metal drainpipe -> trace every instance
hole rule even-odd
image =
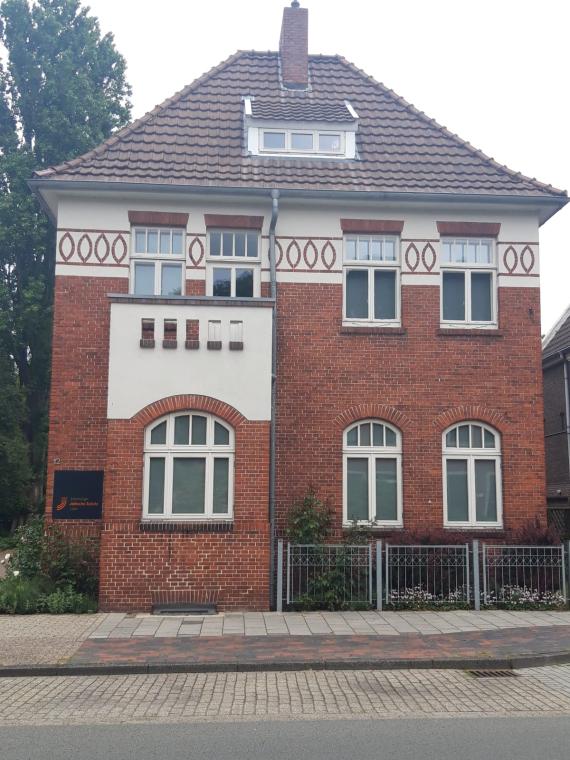
[[[275,582],[274,574],[275,552],[275,486],[276,474],[275,470],[276,462],[276,423],[275,419],[276,395],[277,349],[277,308],[276,297],[277,293],[275,243],[275,232],[279,211],[279,190],[271,190],[272,210],[269,232],[270,293],[271,298],[274,299],[272,327],[271,395],[270,446],[269,479],[269,514],[270,536],[270,576],[269,580],[270,604],[274,604]]]
[[[559,353],[563,363],[565,395],[565,422],[567,445],[568,467],[569,478],[570,476],[570,390],[568,366],[569,362],[567,356],[562,352]]]

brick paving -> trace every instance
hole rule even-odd
[[[457,670],[399,671],[354,670],[245,673],[175,674],[36,678],[8,678],[0,680],[0,726],[142,723],[172,723],[277,719],[309,719],[422,717],[519,716],[570,715],[570,665],[514,671],[513,678],[476,678],[467,672]]]

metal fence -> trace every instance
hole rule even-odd
[[[566,601],[567,597],[565,554],[563,545],[544,546],[482,545],[483,591],[483,601],[485,605],[498,605],[508,603],[512,606],[530,604],[545,606],[556,606]]]
[[[286,605],[298,606],[320,604],[332,607],[347,607],[359,604],[371,605],[373,601],[372,577],[372,545],[303,545],[287,544],[286,585]]]
[[[570,543],[551,546],[525,546],[481,544],[476,539],[470,544],[448,545],[394,545],[380,541],[364,545],[306,545],[286,544],[279,539],[277,555],[277,609],[282,610],[284,604],[291,608],[317,608],[340,609],[368,607],[406,609],[454,607],[465,608],[498,607],[556,609],[568,603]]]
[[[438,605],[450,604],[467,606],[470,601],[470,558],[469,545],[385,545],[385,605],[403,608],[424,605]]]

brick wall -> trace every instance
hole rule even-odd
[[[344,334],[341,327],[342,287],[338,285],[312,285],[309,298],[307,286],[284,283],[278,284],[277,485],[277,506],[281,530],[288,506],[312,486],[333,508],[339,533],[342,520],[342,431],[353,419],[380,416],[402,428],[404,527],[412,529],[429,525],[440,529],[443,524],[442,466],[442,430],[456,420],[475,418],[493,425],[502,434],[504,526],[507,532],[536,517],[545,521],[545,499],[539,289],[499,288],[500,329],[497,337],[479,336],[473,331],[466,336],[439,335],[439,287],[406,285],[402,289],[402,323],[406,334]]]
[[[544,382],[544,421],[546,456],[546,475],[549,497],[556,498],[558,489],[562,492],[559,496],[568,500],[570,496],[570,481],[567,442],[566,434],[564,377],[563,364],[559,363],[544,370],[543,378]]]

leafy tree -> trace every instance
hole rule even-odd
[[[0,62],[0,397],[19,399],[10,410],[12,422],[0,430],[0,447],[3,435],[22,468],[0,457],[0,520],[41,500],[46,451],[55,234],[26,184],[33,172],[69,160],[100,143],[130,119],[130,88],[125,79],[126,61],[116,50],[112,34],[102,36],[97,19],[77,0],[3,0],[0,4],[0,38],[5,50],[5,60]],[[26,498],[13,501],[10,493],[18,493],[21,486],[28,489]]]

